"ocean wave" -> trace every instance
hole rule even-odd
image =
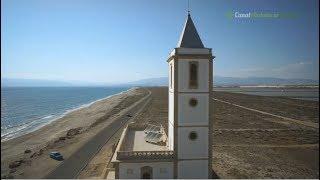
[[[65,116],[70,113],[90,106],[94,104],[95,103],[108,99],[114,96],[120,95],[128,92],[132,90],[136,89],[136,87],[133,87],[115,94],[113,94],[97,100],[71,108],[67,109],[62,113],[56,114],[51,114],[41,117],[37,117],[32,120],[20,124],[15,126],[11,126],[9,125],[5,126],[1,126],[1,142],[2,142],[33,132]]]
[[[43,119],[49,119],[53,117],[55,115],[49,115],[42,118]]]
[[[1,142],[17,137],[21,136],[34,131],[42,127],[48,123],[46,122],[50,122],[55,119],[55,115],[51,115],[53,114],[47,116],[34,118],[33,121],[25,122],[18,125],[12,126],[8,125],[1,130]]]

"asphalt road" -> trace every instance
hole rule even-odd
[[[59,166],[48,174],[45,178],[50,179],[75,179],[95,154],[108,142],[110,138],[128,122],[134,118],[147,104],[151,98],[150,97],[150,90],[149,94],[136,105],[123,115],[119,117],[115,120],[107,127],[102,130],[73,154],[68,158],[63,161]],[[133,115],[132,117],[128,117],[127,114]]]

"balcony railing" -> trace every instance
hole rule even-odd
[[[118,151],[117,154],[117,158],[118,160],[129,159],[173,159],[174,157],[174,152],[172,151]]]

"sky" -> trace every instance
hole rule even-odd
[[[166,77],[168,73],[167,57],[177,43],[187,16],[188,0],[68,0],[1,0],[1,78],[41,79],[71,81],[116,83],[133,81],[147,78]],[[319,79],[319,1],[313,0],[190,0],[189,5],[193,20],[204,45],[212,50],[216,57],[214,61],[214,75],[233,77],[273,77],[286,78]],[[277,18],[253,17],[253,13],[262,14],[277,14]],[[250,18],[240,18],[239,14],[250,14]]]

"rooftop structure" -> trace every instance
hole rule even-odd
[[[179,43],[178,41],[177,47],[186,48],[204,48],[204,46],[196,29],[191,17],[190,13],[188,13],[187,19],[184,26],[183,30],[180,36]]]
[[[112,162],[115,168],[115,171],[108,174],[109,179],[113,177],[113,173],[115,178],[132,178],[136,179],[141,178],[147,179],[155,177],[160,178],[173,178],[173,166],[174,152],[168,148],[166,134],[163,134],[163,138],[161,142],[155,143],[147,142],[145,138],[150,133],[154,133],[156,132],[146,131],[151,129],[147,124],[138,124],[130,123],[124,130],[121,136],[111,162]]]
[[[138,124],[130,123],[125,129],[119,141],[116,151],[117,152],[113,158],[113,162],[124,160],[141,160],[150,159],[154,160],[159,159],[173,159],[173,152],[169,150],[166,144],[166,136],[162,142],[156,143],[151,143],[146,141],[145,138],[148,134],[144,132],[149,125],[143,124]]]

